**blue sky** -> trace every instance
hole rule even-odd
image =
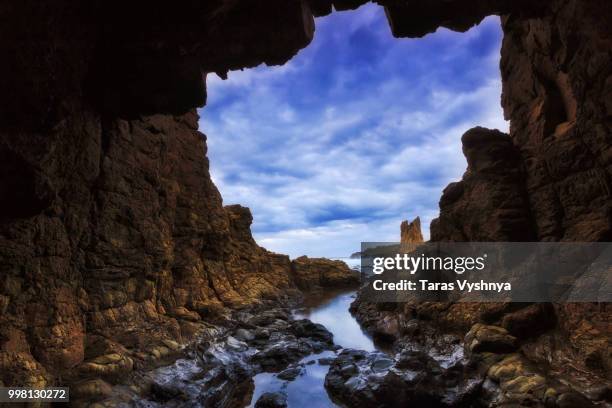
[[[211,74],[207,79],[208,105],[200,111],[200,130],[207,135],[212,176],[227,205],[237,203],[250,207],[254,215],[253,233],[259,244],[271,250],[295,257],[305,254],[311,256],[342,257],[359,250],[361,241],[398,241],[400,220],[421,216],[426,238],[431,220],[438,215],[438,201],[445,186],[461,177],[467,165],[461,151],[460,137],[467,130],[478,125],[507,131],[500,104],[501,85],[499,69],[499,55],[502,35],[498,17],[490,17],[467,33],[456,33],[443,29],[422,39],[396,39],[392,37],[382,7],[367,5],[355,11],[338,13],[318,19],[314,41],[286,65],[231,72],[225,82]]]

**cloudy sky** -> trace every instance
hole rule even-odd
[[[421,216],[426,238],[431,220],[438,215],[438,201],[445,185],[460,178],[467,165],[461,151],[460,136],[476,124],[508,131],[500,106],[499,54],[502,35],[498,18],[492,16],[467,33],[454,33],[443,29],[422,39],[394,39],[391,35],[382,8],[370,4],[355,11],[338,13],[318,19],[314,41],[286,65],[231,72],[225,82],[213,75],[208,77],[208,105],[200,111],[200,128],[208,137],[211,172],[226,204],[240,203],[251,208],[254,216],[253,232],[258,242],[268,249],[295,257],[305,254],[311,256],[342,257],[359,250],[361,241],[398,241],[400,220]]]

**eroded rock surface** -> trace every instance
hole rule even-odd
[[[121,380],[132,371],[175,356],[179,344],[207,331],[207,323],[222,318],[230,310],[291,293],[296,269],[304,287],[344,279],[314,277],[310,266],[293,268],[288,257],[271,253],[256,245],[248,232],[251,216],[244,207],[225,207],[209,176],[204,135],[198,132],[195,108],[205,103],[205,75],[264,64],[283,64],[310,41],[314,32],[313,16],[360,6],[364,0],[273,0],[262,2],[219,0],[177,4],[165,2],[131,3],[24,0],[1,7],[0,48],[5,61],[0,78],[0,336],[0,384],[39,386],[79,381],[81,395],[108,394],[108,385]],[[411,1],[382,0],[394,35],[418,37],[443,26],[463,31],[490,14],[502,14],[505,37],[502,51],[503,107],[511,123],[510,136],[477,128],[463,138],[470,168],[464,180],[444,191],[439,220],[432,227],[432,238],[444,240],[611,240],[611,139],[612,92],[610,10],[607,0],[477,0]],[[361,305],[363,321],[384,321],[384,332],[393,339],[424,330],[422,321],[431,320],[466,332],[477,322],[502,326],[520,338],[522,352],[535,362],[550,363],[559,376],[575,379],[561,358],[566,355],[588,373],[577,383],[590,384],[611,371],[609,306],[591,304],[554,306],[555,325],[542,327],[536,339],[524,340],[525,322],[541,321],[541,313],[510,305],[499,306],[422,304],[385,306]],[[560,407],[581,399],[565,392],[554,399]],[[243,332],[243,339],[266,334]],[[161,395],[172,395],[174,391],[160,389]]]
[[[224,407],[239,407],[248,405],[252,398],[254,387],[252,376],[262,372],[275,372],[280,380],[291,382],[302,372],[303,364],[299,361],[306,356],[336,349],[331,334],[323,326],[304,319],[294,320],[288,307],[280,307],[272,303],[234,312],[214,325],[208,325],[200,339],[183,350],[179,360],[168,366],[143,372],[129,380],[130,387],[111,387],[107,384],[89,383],[75,396],[76,404],[97,400],[101,406],[114,407],[123,404],[153,407],[173,407],[198,406],[219,408]],[[255,406],[268,407],[286,406],[286,395],[277,393],[263,394],[256,402]]]
[[[522,160],[518,150],[509,136],[498,131],[481,128],[474,128],[462,136],[463,151],[468,161],[468,168],[461,181],[451,184],[444,190],[440,203],[440,217],[431,223],[431,241],[510,241],[535,240],[535,235],[525,185],[525,174]]]
[[[504,33],[501,66],[503,86],[502,106],[510,125],[510,134],[476,127],[462,136],[463,150],[469,166],[462,180],[447,186],[440,201],[440,216],[430,224],[432,241],[610,241],[612,227],[610,191],[612,177],[610,111],[610,92],[612,35],[607,21],[612,17],[610,7],[601,1],[547,1],[541,14],[528,16],[511,13],[502,18]],[[604,392],[592,393],[593,389],[605,389],[610,380],[611,347],[610,310],[608,304],[455,304],[441,303],[369,304],[359,299],[351,308],[363,324],[374,334],[380,333],[400,347],[407,341],[427,343],[431,332],[469,334],[470,345],[479,336],[495,338],[494,348],[519,348],[521,357],[514,355],[493,365],[483,386],[501,389],[497,397],[511,405],[588,406],[593,403],[603,404]],[[484,325],[502,326],[508,334],[499,329],[484,331]],[[561,379],[566,387],[556,387]],[[515,345],[507,335],[517,338]],[[548,367],[545,373],[537,367]]]
[[[419,217],[416,217],[411,223],[405,220],[401,223],[400,228],[400,240],[402,247],[406,247],[410,244],[416,244],[424,242],[423,237],[421,230],[421,222]]]
[[[291,262],[291,277],[299,289],[306,291],[318,290],[326,288],[358,287],[360,280],[360,273],[349,268],[344,262],[320,258],[310,258],[303,256],[296,259]]]

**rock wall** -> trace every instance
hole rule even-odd
[[[510,136],[518,149],[525,169],[525,186],[538,240],[593,241],[608,241],[612,239],[612,202],[611,198],[612,156],[611,118],[612,114],[612,32],[608,23],[612,14],[609,5],[602,1],[552,2],[550,14],[543,18],[523,20],[506,17],[503,22],[505,37],[503,44],[501,65],[503,84],[502,103],[505,115],[511,124]]]
[[[504,37],[501,65],[503,84],[502,104],[506,118],[511,122],[510,136],[479,128],[470,130],[462,138],[464,153],[469,163],[462,181],[447,186],[440,201],[440,217],[431,223],[432,241],[609,241],[612,237],[612,66],[612,31],[607,23],[612,15],[610,8],[603,2],[550,2],[550,12],[543,17],[524,19],[507,16],[503,18]],[[567,353],[577,352],[582,363],[595,370],[612,368],[610,312],[606,305],[578,304],[556,305],[550,319],[558,322],[557,328],[566,336],[572,348]]]
[[[432,224],[432,236],[435,240],[606,241],[612,239],[612,140],[610,119],[612,115],[612,68],[610,64],[612,33],[607,23],[612,15],[609,6],[603,1],[551,1],[543,18],[519,18],[511,14],[503,18],[504,37],[501,64],[503,88],[502,103],[505,116],[511,126],[509,138],[500,134],[496,142],[494,133],[481,129],[471,130],[463,136],[463,146],[469,168],[462,181],[448,186],[440,202],[440,218]],[[490,213],[499,225],[486,228],[477,227],[486,223],[479,211]],[[474,200],[476,193],[484,203]]]
[[[270,0],[266,2],[227,0],[174,4],[158,1],[122,3],[111,1],[75,2],[64,0],[48,3],[26,0],[0,6],[0,52],[5,63],[0,72],[0,379],[3,384],[40,385],[96,376],[119,382],[122,375],[156,357],[169,353],[176,343],[192,336],[225,307],[240,307],[263,298],[279,296],[292,286],[290,259],[258,248],[249,233],[250,215],[243,207],[223,207],[220,195],[210,179],[203,135],[198,132],[194,108],[205,103],[205,75],[214,72],[223,77],[228,70],[284,63],[311,40],[314,30],[313,16],[359,6],[363,0]],[[535,228],[526,232],[540,239],[610,239],[610,30],[610,10],[606,1],[439,0],[433,1],[381,0],[395,36],[423,36],[441,26],[464,31],[489,14],[504,14],[505,37],[502,60],[504,86],[503,105],[512,127],[510,137],[523,168],[512,182],[522,186],[526,197],[513,199],[512,210],[534,221]],[[453,214],[474,213],[461,197],[443,209],[437,229],[438,239],[477,238],[479,219],[458,221]],[[487,231],[503,234],[507,227],[507,214],[500,210]],[[481,132],[488,147],[511,149],[509,142],[490,143],[488,132]],[[474,189],[495,185],[489,178],[477,176]],[[583,309],[567,308],[557,311],[571,316],[582,315]],[[464,229],[460,222],[475,224]]]
[[[247,209],[236,206],[225,207],[209,175],[204,135],[197,131],[198,119],[194,109],[205,102],[204,74],[265,63],[283,63],[312,39],[312,16],[300,1],[275,1],[237,5],[233,1],[193,2],[177,7],[162,2],[121,4],[113,2],[57,2],[53,6],[28,0],[1,6],[0,49],[7,63],[0,76],[0,172],[0,384],[35,386],[97,377],[116,383],[134,369],[173,352],[177,343],[188,341],[225,308],[246,306],[268,298],[277,298],[293,291],[290,258],[265,251],[255,243],[250,234],[251,215]]]
[[[473,128],[462,136],[463,153],[467,159],[468,167],[461,181],[452,183],[446,187],[439,202],[440,216],[431,223],[430,229],[431,241],[532,241],[536,240],[525,183],[526,174],[519,152],[508,135],[498,131],[481,128]]]
[[[476,127],[463,135],[462,141],[468,167],[461,181],[451,184],[444,190],[440,203],[440,216],[431,223],[431,241],[609,241],[612,236],[612,120],[612,32],[609,26],[612,10],[604,1],[549,1],[542,13],[534,16],[505,15],[502,19],[504,34],[501,64],[503,87],[502,103],[506,119],[510,120],[510,134]],[[494,365],[487,363],[488,379],[500,387],[500,402],[519,404],[544,404],[546,399],[541,387],[552,387],[551,396],[546,404],[563,407],[571,399],[576,406],[591,406],[585,397],[562,396],[552,383],[559,380],[595,400],[610,399],[592,391],[609,382],[612,367],[610,309],[608,304],[451,304],[445,303],[369,304],[359,300],[351,308],[373,334],[398,341],[400,349],[403,342],[421,343],[425,350],[437,347],[448,348],[449,344],[431,344],[429,337],[452,333],[460,338],[483,323],[493,332],[509,331],[518,341],[519,353],[506,357]]]
[[[156,356],[156,348],[165,340],[184,342],[202,327],[201,320],[215,315],[221,308],[243,306],[262,298],[278,296],[279,291],[290,287],[290,262],[288,257],[267,252],[255,243],[249,232],[251,217],[248,209],[222,206],[221,197],[210,179],[205,153],[205,138],[197,129],[197,116],[192,112],[178,116],[154,115],[132,120],[119,119],[85,122],[79,137],[86,149],[66,163],[58,155],[48,165],[65,167],[77,180],[71,179],[58,189],[49,207],[39,214],[2,223],[0,239],[3,263],[1,332],[2,344],[2,377],[6,384],[36,384],[68,370],[77,377],[101,374],[112,377],[131,368],[136,360],[145,361]],[[118,355],[124,363],[104,369],[89,363],[109,355]],[[21,376],[21,370],[30,371],[30,365],[37,365],[36,375]],[[65,181],[52,178],[51,184]]]

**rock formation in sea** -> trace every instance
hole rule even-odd
[[[350,269],[345,262],[331,260],[323,258],[309,258],[302,256],[292,261],[291,266],[291,277],[296,286],[301,290],[307,291],[318,290],[326,288],[343,288],[358,287],[360,280],[360,272]]]
[[[416,217],[411,223],[406,220],[402,221],[400,228],[400,242],[401,250],[407,252],[413,249],[415,244],[424,243],[423,236],[421,230],[421,224],[420,217]]]
[[[197,130],[196,108],[206,103],[205,74],[227,75],[227,70],[283,64],[313,39],[314,17],[360,6],[364,0],[271,0],[263,2],[220,0],[201,2],[88,2],[23,0],[1,6],[0,49],[3,59],[0,81],[0,385],[39,386],[91,381],[83,392],[98,391],[169,354],[225,311],[291,295],[296,289],[295,270],[301,277],[313,275],[305,260],[295,262],[257,246],[249,231],[251,216],[246,208],[224,205],[209,175],[205,136]],[[464,150],[470,166],[462,181],[445,189],[439,219],[431,225],[433,240],[611,240],[611,206],[612,148],[609,119],[612,115],[611,8],[606,0],[434,0],[428,2],[381,0],[395,37],[420,37],[442,26],[463,32],[490,14],[501,15],[505,34],[502,52],[503,108],[511,123],[510,136],[478,128],[463,136]],[[389,336],[429,330],[423,320],[432,320],[465,334],[478,322],[505,327],[517,339],[522,355],[504,354],[486,377],[512,395],[513,390],[541,390],[543,386],[537,366],[546,363],[582,391],[611,370],[609,305],[504,305],[500,307],[425,304],[388,307],[381,318],[388,319]],[[561,407],[581,399],[552,385],[542,394]],[[574,377],[573,364],[585,375]],[[521,328],[538,327],[536,334]],[[325,281],[316,276],[313,286]]]

